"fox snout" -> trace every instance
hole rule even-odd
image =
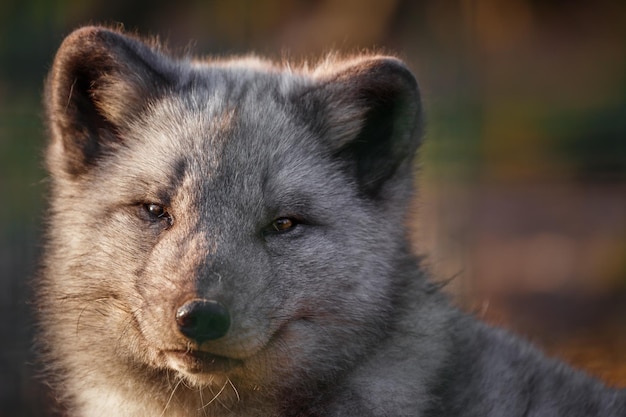
[[[215,300],[205,299],[192,299],[183,303],[176,311],[175,320],[178,331],[187,338],[200,344],[207,341],[220,339],[226,335],[230,327],[230,314],[227,308],[221,303]]]

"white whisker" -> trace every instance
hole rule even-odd
[[[237,402],[239,402],[241,399],[238,391],[230,379],[230,378],[227,377],[227,383],[230,384],[230,385],[235,393],[237,398]]]
[[[202,407],[203,409],[207,407],[212,403],[218,399],[218,398],[224,390],[225,389],[228,382],[225,382],[217,393],[218,394],[214,394],[214,397],[207,403]],[[220,402],[220,405],[221,404],[226,408],[223,403]],[[212,389],[211,392],[213,393]]]
[[[170,404],[177,389],[180,385],[182,383],[182,379],[180,379],[176,384],[172,390],[172,391],[164,408],[159,417],[163,417],[164,416],[166,411]]]

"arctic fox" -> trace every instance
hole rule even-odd
[[[404,63],[391,56],[367,55],[323,61],[320,65],[296,67],[249,57],[217,60],[177,59],[154,43],[110,29],[87,26],[69,35],[57,53],[46,86],[45,102],[50,139],[46,156],[51,182],[47,240],[38,292],[39,342],[47,377],[64,412],[70,416],[362,417],[445,416],[626,416],[626,395],[544,356],[526,343],[457,311],[428,279],[410,249],[404,223],[413,188],[413,160],[421,139],[421,106],[417,82]]]

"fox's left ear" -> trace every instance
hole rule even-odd
[[[117,31],[100,27],[85,27],[75,31],[66,38],[57,53],[46,83],[45,102],[50,138],[48,157],[48,166],[56,175],[67,175],[71,178],[80,177],[118,147],[124,140],[122,132],[131,119],[143,110],[161,93],[173,84],[174,66],[168,58],[146,43]]]
[[[308,108],[309,120],[317,134],[326,140],[336,156],[344,161],[357,178],[361,192],[370,197],[376,197],[384,184],[402,169],[404,175],[409,175],[414,155],[421,141],[421,106],[418,85],[413,75],[401,60],[390,57],[373,56],[350,61],[335,69],[318,75],[319,84],[302,97],[302,101]]]

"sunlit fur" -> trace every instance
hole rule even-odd
[[[51,180],[46,247],[38,289],[39,351],[60,408],[69,416],[234,416],[516,416],[520,415],[626,416],[624,394],[606,390],[597,382],[544,358],[523,342],[461,314],[427,280],[416,258],[409,253],[404,221],[412,195],[414,156],[421,139],[421,107],[417,84],[406,65],[394,57],[364,54],[345,59],[330,56],[318,65],[288,65],[252,57],[225,59],[173,58],[154,44],[110,29],[87,27],[70,34],[57,53],[47,82],[45,101],[50,138],[46,158]],[[177,329],[174,313],[187,299],[216,299],[228,309],[232,323],[225,336],[198,344]],[[281,233],[271,227],[274,220],[287,217],[296,225]],[[163,217],[153,217],[144,209],[152,204],[163,208]],[[220,357],[222,369],[203,357]]]

